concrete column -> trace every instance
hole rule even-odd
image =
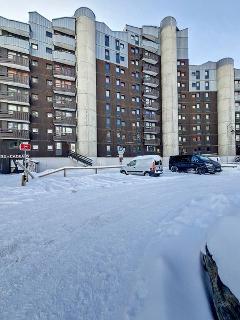
[[[77,125],[77,152],[83,155],[93,157],[97,157],[97,121],[96,98],[96,36],[95,15],[90,9],[82,7],[76,10],[75,14],[76,22],[76,56],[77,60],[76,64],[77,74],[77,112],[78,116]]]
[[[178,101],[177,78],[177,51],[176,28],[176,20],[172,17],[167,17],[161,21],[160,36],[161,62],[161,71],[162,93],[162,132],[163,152],[163,156],[166,157],[179,154],[178,137]]]
[[[236,155],[235,132],[235,112],[234,89],[234,63],[233,59],[229,58],[225,58],[217,62],[217,100],[218,122],[218,152],[219,156],[232,156]]]

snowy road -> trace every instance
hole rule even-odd
[[[200,272],[199,255],[200,249],[205,245],[209,228],[222,216],[237,214],[240,200],[238,189],[240,170],[231,170],[215,176],[200,176],[192,174],[177,174],[167,173],[158,178],[126,176],[116,173],[63,177],[57,176],[34,180],[25,188],[15,187],[21,178],[14,176],[0,176],[1,189],[0,202],[0,320],[30,320],[34,319],[59,320],[153,320],[158,319],[165,320],[207,320],[212,318],[205,295]]]

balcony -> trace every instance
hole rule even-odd
[[[66,86],[62,87],[54,87],[53,90],[54,93],[59,94],[71,96],[75,96],[76,92],[76,87],[74,86]]]
[[[148,110],[156,111],[160,109],[160,106],[158,102],[152,102],[151,104],[144,102],[144,108]]]
[[[53,43],[55,46],[63,48],[69,50],[75,51],[76,44],[75,39],[67,36],[59,35],[55,35],[54,33],[53,38]]]
[[[160,139],[156,138],[157,139],[144,139],[144,144],[148,146],[159,146],[160,144]]]
[[[75,66],[76,60],[76,58],[74,54],[66,52],[58,51],[53,51],[53,61],[55,61],[59,63]]]
[[[143,92],[143,96],[146,98],[153,99],[158,99],[159,97],[159,90],[150,88],[144,88]]]
[[[150,64],[144,63],[143,64],[143,73],[153,76],[154,76],[158,75],[159,71],[159,68]]]
[[[75,111],[76,109],[76,101],[71,101],[71,102],[63,100],[55,100],[53,103],[53,108],[56,109],[70,111]]]
[[[19,56],[12,56],[10,57],[1,57],[0,60],[0,65],[7,67],[21,70],[26,71],[30,71],[29,66],[29,60],[28,58],[24,58]]]
[[[144,114],[144,121],[153,122],[159,122],[160,120],[160,116],[156,114]]]
[[[157,88],[159,85],[159,79],[157,78],[152,77],[148,76],[147,78],[146,75],[143,79],[143,85],[149,86],[150,87]]]
[[[75,71],[74,69],[69,69],[62,67],[63,68],[54,69],[53,72],[54,77],[57,78],[73,81],[75,81],[76,76]]]
[[[235,98],[234,96],[235,100],[236,101],[240,101],[240,94],[235,94]]]
[[[53,137],[54,142],[55,141],[68,142],[70,143],[71,142],[76,142],[76,134],[72,133],[60,133],[56,134],[56,132]]]
[[[8,85],[20,87],[25,88],[30,88],[29,85],[29,77],[27,76],[23,76],[15,74],[11,74],[9,75],[0,75],[0,83],[2,83]]]
[[[20,93],[8,92],[0,94],[0,101],[2,102],[11,103],[15,103],[21,105],[28,105],[29,107],[29,95],[25,95]]]
[[[161,133],[160,132],[160,128],[158,127],[144,127],[144,133],[157,134]]]
[[[8,49],[12,51],[19,52],[26,54],[29,54],[29,41],[24,40],[10,36],[0,36],[0,47]]]
[[[74,37],[75,33],[75,18],[65,17],[61,18],[57,18],[52,20],[52,23],[53,29],[66,34],[73,35]]]
[[[0,139],[10,139],[25,140],[29,140],[29,131],[25,130],[15,130],[11,129],[5,130],[0,129]]]
[[[144,61],[151,64],[155,64],[154,65],[158,63],[158,55],[155,54],[147,51],[144,51],[142,59]]]
[[[159,44],[152,41],[146,40],[142,40],[142,46],[145,50],[155,53],[157,53],[159,49]]]
[[[8,111],[6,112],[0,111],[0,120],[15,120],[19,122],[29,122],[29,114],[28,112],[12,111]]]
[[[19,22],[17,21],[11,20],[1,17],[0,18],[0,30],[2,30],[15,34],[26,37],[29,37],[30,30],[29,29],[29,25],[26,23]]]
[[[61,125],[72,126],[76,126],[76,118],[74,117],[56,117],[53,119],[53,123],[56,125]]]
[[[153,41],[157,41],[159,37],[159,29],[158,27],[150,26],[143,26],[142,29],[142,36]]]

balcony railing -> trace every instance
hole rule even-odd
[[[13,112],[9,111],[6,112],[0,111],[0,118],[1,120],[8,119],[21,121],[25,122],[29,122],[29,114],[28,112],[12,111]]]
[[[10,139],[25,140],[29,140],[29,131],[25,130],[16,130],[10,129],[6,130],[0,129],[0,139]]]
[[[29,97],[30,96],[26,95],[20,93],[6,92],[8,93],[4,93],[0,94],[0,98],[1,102],[3,100],[10,102],[11,102],[15,101],[20,103],[29,104]]]
[[[27,40],[20,39],[16,37],[10,36],[2,36],[4,35],[0,36],[0,47],[19,52],[26,54],[29,54],[29,41]]]
[[[155,43],[157,42],[146,40],[142,40],[142,47],[148,51],[155,52],[157,52],[159,48],[159,44]]]
[[[63,124],[76,126],[76,118],[74,117],[56,117],[53,119],[53,123],[57,125],[59,124]]]
[[[75,39],[67,36],[59,35],[54,34],[53,37],[53,43],[55,46],[64,48],[70,50],[75,51],[75,48],[76,44]]]
[[[151,64],[155,64],[154,65],[158,63],[158,55],[155,54],[151,52],[145,51],[144,51],[142,59],[144,61]]]
[[[72,142],[75,142],[76,140],[76,134],[66,133],[60,133],[56,134],[56,132],[53,137],[54,141]]]
[[[9,57],[0,57],[0,64],[8,64],[20,66],[24,67],[29,68],[29,59],[21,57],[22,56],[13,56]]]
[[[144,73],[155,76],[159,73],[159,68],[153,65],[145,63],[143,63],[143,73]]]
[[[53,89],[54,92],[58,92],[64,94],[68,94],[68,93],[72,95],[75,95],[76,91],[76,87],[74,86],[57,87],[56,87],[56,85]]]
[[[27,87],[29,86],[29,77],[25,76],[23,76],[15,74],[10,74],[12,75],[0,75],[0,82],[10,82],[8,83],[19,85],[17,84],[22,85],[23,85]]]
[[[160,144],[160,139],[156,138],[157,139],[144,139],[144,144],[147,145],[159,146]]]
[[[144,97],[151,99],[158,99],[159,97],[159,91],[155,89],[144,88],[143,93]]]
[[[155,115],[148,114],[144,114],[144,121],[157,122],[161,121],[160,120],[160,116],[155,114]]]
[[[57,68],[59,69],[54,69],[53,71],[53,75],[57,77],[59,77],[63,76],[64,78],[66,77],[70,78],[74,78],[74,80],[76,76],[75,71],[74,69],[69,69],[61,68]]]
[[[65,64],[70,65],[75,65],[76,59],[75,55],[71,53],[59,51],[53,51],[53,61],[54,61]]]
[[[53,107],[56,109],[60,109],[73,110],[73,111],[76,110],[76,101],[72,101],[70,102],[63,100],[55,100],[53,103]]]
[[[144,127],[144,133],[149,133],[156,134],[160,133],[160,128],[158,127]]]
[[[144,102],[144,108],[150,110],[156,111],[160,109],[160,106],[158,102],[152,102],[151,104]]]
[[[153,87],[155,88],[159,86],[159,79],[157,78],[151,77],[147,78],[145,76],[143,79],[143,84],[148,86]]]

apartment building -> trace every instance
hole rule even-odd
[[[32,146],[31,157],[46,157],[67,156],[70,150],[89,157],[117,157],[119,145],[125,148],[125,157],[153,153],[158,153],[166,157],[176,154],[198,152],[205,154],[217,154],[224,156],[240,154],[240,70],[234,69],[234,61],[230,58],[225,58],[217,62],[207,62],[201,65],[190,65],[188,57],[188,29],[179,30],[175,19],[171,17],[164,18],[159,26],[148,26],[136,27],[127,25],[123,31],[112,31],[105,23],[96,21],[94,13],[89,8],[79,8],[72,17],[55,18],[51,22],[36,12],[30,12],[28,24],[0,17],[0,157],[16,157],[20,154],[19,147],[20,142],[30,142]]]

